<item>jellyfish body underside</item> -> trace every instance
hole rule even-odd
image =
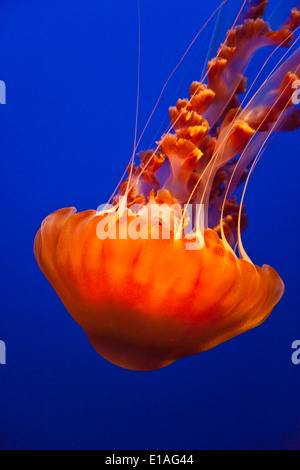
[[[187,251],[181,241],[175,250],[172,240],[100,240],[95,233],[100,218],[93,210],[79,214],[70,209],[63,209],[46,218],[36,238],[35,253],[40,267],[60,297],[66,308],[86,333],[91,343],[98,353],[111,362],[125,368],[143,371],[162,368],[182,357],[202,352],[262,323],[268,316],[283,294],[284,286],[276,271],[269,267],[260,268],[237,258],[225,249],[216,232],[209,230],[205,232],[205,247],[198,251]]]

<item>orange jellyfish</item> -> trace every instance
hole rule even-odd
[[[110,206],[77,214],[74,208],[59,209],[45,219],[35,239],[34,252],[40,268],[59,296],[68,311],[85,332],[96,351],[109,361],[128,370],[146,371],[162,368],[183,357],[203,352],[263,323],[284,294],[284,285],[276,271],[268,266],[259,267],[254,265],[243,248],[242,235],[247,226],[244,198],[249,178],[274,132],[298,129],[300,125],[300,115],[294,101],[295,85],[300,77],[300,50],[296,48],[295,31],[300,27],[300,12],[296,7],[280,30],[274,31],[262,18],[268,1],[252,0],[244,16],[230,30],[216,57],[209,62],[205,80],[191,84],[190,99],[180,99],[170,111],[170,127],[158,143],[157,148],[139,154],[140,163],[137,167],[132,160],[128,168],[128,178],[121,184]],[[266,46],[273,46],[272,51],[282,51],[281,59],[256,93],[247,83],[246,68],[255,52]],[[244,185],[241,200],[237,201],[236,190]]]

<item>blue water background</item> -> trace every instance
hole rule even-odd
[[[33,240],[42,220],[51,212],[61,207],[76,206],[78,210],[95,208],[110,196],[129,161],[133,145],[137,84],[138,13],[136,0],[87,0],[13,0],[1,3],[0,28],[0,77],[7,85],[7,104],[0,108],[1,136],[0,140],[1,220],[0,338],[7,345],[7,365],[0,365],[0,449],[295,449],[300,447],[300,367],[291,363],[291,343],[300,338],[299,283],[299,132],[278,135],[268,148],[251,181],[246,198],[249,226],[244,238],[245,247],[256,265],[268,264],[276,268],[286,283],[286,294],[265,324],[204,354],[183,359],[162,370],[145,373],[127,371],[108,363],[93,350],[83,332],[68,314],[58,297],[40,271],[33,256]],[[208,2],[189,0],[141,0],[141,82],[139,128],[141,132],[167,78],[200,28],[219,3],[215,0]],[[167,126],[167,120],[163,121],[168,106],[187,95],[191,80],[200,79],[213,31],[213,23],[201,36],[171,81],[139,149],[149,148]],[[216,41],[221,41],[239,9],[241,1],[231,0],[223,15]],[[285,19],[291,2],[281,1],[272,18],[276,26]],[[267,50],[251,63],[250,77],[256,76]],[[272,1],[267,16],[271,14],[277,2]]]

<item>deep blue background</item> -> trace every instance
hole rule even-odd
[[[59,299],[37,267],[32,249],[35,234],[44,217],[57,208],[74,205],[80,210],[95,208],[106,201],[122,174],[132,152],[136,103],[138,30],[137,25],[137,0],[102,0],[12,0],[1,3],[0,28],[0,78],[7,84],[7,105],[0,108],[1,132],[1,270],[0,339],[7,343],[7,366],[0,366],[0,449],[87,449],[275,449],[300,447],[300,367],[291,363],[291,343],[300,337],[299,302],[299,132],[278,135],[268,149],[249,187],[247,201],[250,225],[244,239],[245,247],[256,264],[270,264],[278,270],[286,284],[286,295],[265,324],[202,355],[186,358],[157,372],[137,373],[123,370],[107,362],[95,353],[82,331],[65,310]],[[141,0],[141,93],[139,131],[143,128],[165,81],[197,32],[219,3],[215,0]],[[212,33],[210,26],[201,37],[172,80],[140,147],[148,148],[167,124],[161,125],[168,106],[187,94],[191,80],[200,78]],[[242,2],[230,0],[223,17],[221,32],[225,34]],[[273,17],[276,24],[284,20],[290,1],[281,2]],[[260,56],[252,64],[250,74],[255,75],[261,62]],[[270,14],[277,2],[271,0]]]

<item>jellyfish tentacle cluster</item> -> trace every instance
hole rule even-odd
[[[216,229],[220,222],[220,213],[224,200],[225,189],[230,181],[230,186],[225,203],[225,223],[231,247],[237,244],[236,232],[238,205],[234,193],[245,180],[249,166],[256,152],[274,125],[277,130],[296,130],[299,126],[299,111],[295,111],[292,101],[294,90],[291,85],[300,78],[299,58],[300,54],[298,50],[251,100],[243,107],[238,96],[247,91],[247,79],[244,74],[246,67],[255,51],[265,46],[289,47],[295,38],[293,32],[300,24],[300,12],[293,8],[289,22],[280,31],[271,31],[269,25],[260,18],[246,20],[228,33],[226,41],[221,47],[216,58],[211,60],[208,65],[208,84],[194,82],[190,89],[190,99],[179,99],[175,107],[170,108],[170,119],[174,133],[168,133],[162,137],[158,148],[140,154],[141,163],[139,167],[134,167],[130,184],[131,202],[146,201],[153,188],[157,191],[166,190],[183,204],[190,200],[200,202],[206,202],[207,218],[207,226]],[[128,187],[128,179],[121,187],[121,194],[127,193]],[[247,227],[247,217],[243,213],[242,230]],[[265,6],[265,2],[256,2]]]
[[[216,57],[209,62],[205,81],[192,83],[189,99],[180,99],[170,110],[170,130],[163,135],[156,148],[139,154],[140,165],[131,164],[128,169],[129,176],[121,185],[112,205],[101,210],[77,213],[75,208],[60,209],[46,218],[35,239],[34,251],[39,266],[58,294],[68,311],[83,329],[97,352],[112,363],[128,369],[146,371],[162,368],[183,357],[203,352],[264,322],[283,295],[284,285],[277,272],[269,266],[258,267],[252,263],[242,246],[241,237],[248,223],[243,200],[238,201],[236,191],[242,184],[246,185],[268,139],[274,132],[297,130],[300,126],[300,116],[293,99],[295,89],[292,85],[300,79],[300,50],[295,48],[295,35],[300,25],[300,11],[295,7],[281,29],[274,32],[262,18],[268,2],[264,0],[250,0],[242,22],[229,31]],[[255,93],[247,82],[246,69],[255,52],[267,46],[273,46],[273,51],[282,50],[283,58]],[[191,216],[198,214],[197,207],[203,207],[203,227],[199,223],[199,217],[185,218],[187,205],[191,207]],[[165,236],[165,207],[169,208],[168,236]],[[148,217],[153,207],[158,209],[156,218]]]

